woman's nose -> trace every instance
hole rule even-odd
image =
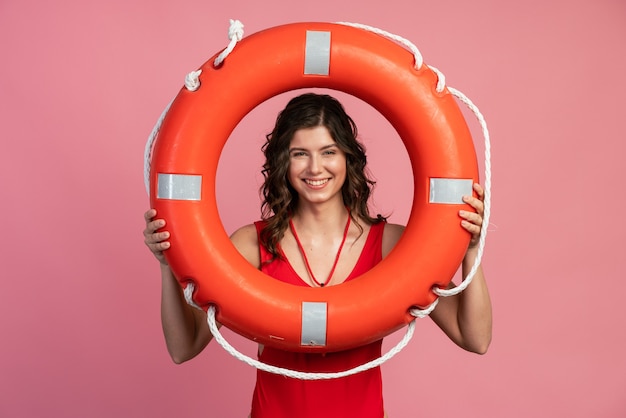
[[[309,161],[309,171],[314,174],[319,173],[322,171],[323,163],[322,165],[321,157],[316,155],[312,155]]]

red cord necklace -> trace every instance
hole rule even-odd
[[[348,218],[344,232],[343,237],[336,256],[334,263],[327,279],[323,282],[319,282],[314,276],[304,249],[301,243],[297,234],[291,218],[289,220],[289,225],[292,233],[297,243],[299,249],[304,259],[307,270],[311,278],[318,286],[323,287],[329,283],[336,268],[342,249],[347,238],[348,233],[351,222],[351,217],[348,213]]]

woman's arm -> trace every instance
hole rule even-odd
[[[199,354],[210,341],[212,336],[206,323],[206,313],[188,305],[184,297],[182,289],[168,265],[164,253],[170,246],[169,240],[170,235],[168,231],[156,231],[165,226],[165,221],[161,219],[155,219],[157,210],[151,209],[145,213],[146,227],[144,231],[144,241],[160,263],[161,277],[161,317],[162,327],[168,351],[173,361],[178,364],[188,360]]]
[[[174,362],[178,364],[193,358],[201,352],[211,340],[212,336],[207,325],[206,313],[187,304],[183,291],[167,263],[164,253],[170,246],[168,231],[157,231],[165,226],[165,220],[156,218],[156,211],[152,209],[145,213],[146,227],[144,231],[144,237],[145,243],[160,263],[162,287],[161,298],[161,319],[163,331],[168,351]],[[234,233],[231,237],[233,244],[244,257],[253,265],[258,267],[260,263],[257,235],[254,225],[247,225]]]
[[[492,329],[492,311],[490,298],[482,268],[479,266],[471,284],[462,292],[454,296],[439,298],[439,303],[430,316],[451,340],[464,349],[473,352],[482,354],[486,352],[491,341]],[[460,211],[461,224],[472,236],[469,246],[462,263],[462,272],[464,279],[472,267],[476,256],[482,223],[484,206],[482,201],[484,194],[482,187],[477,184],[473,186],[477,197],[467,196],[464,201],[474,208],[475,212],[467,211]],[[404,229],[401,225],[387,224],[383,238],[383,257],[389,253],[401,236]],[[450,287],[455,287],[452,283]]]
[[[492,339],[492,311],[489,293],[482,269],[480,265],[469,286],[459,294],[448,297],[440,297],[438,304],[430,316],[433,320],[446,334],[455,343],[466,350],[480,354],[486,353]],[[475,249],[469,249],[463,261],[462,271],[465,278],[473,264],[475,255]]]
[[[490,344],[492,336],[492,308],[488,290],[482,267],[479,266],[469,286],[462,292],[454,296],[440,298],[439,303],[430,316],[439,327],[458,345],[466,350],[481,354],[486,352]],[[461,224],[472,236],[469,246],[462,263],[462,274],[464,279],[473,266],[478,250],[478,243],[483,222],[484,204],[483,206],[484,191],[480,185],[474,184],[474,190],[477,197],[469,196],[464,198],[465,202],[472,206],[476,212],[466,211],[461,211],[459,215],[462,219]]]
[[[205,312],[189,305],[186,301],[181,287],[168,266],[161,264],[162,289],[161,296],[161,322],[168,352],[173,360],[177,365],[193,358],[201,352],[212,339],[207,323],[207,317]]]

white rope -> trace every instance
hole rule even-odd
[[[208,309],[207,314],[207,322],[210,330],[215,340],[229,353],[236,358],[247,364],[260,370],[293,378],[304,380],[325,380],[339,378],[359,373],[379,366],[400,352],[408,343],[414,334],[415,320],[411,321],[408,326],[406,333],[399,343],[382,356],[376,359],[364,364],[345,371],[329,373],[310,373],[291,370],[270,365],[254,359],[238,351],[227,342],[220,333],[215,320],[215,308],[212,304]]]
[[[338,24],[349,26],[361,29],[372,32],[393,40],[403,45],[413,53],[415,59],[415,63],[414,65],[417,70],[420,70],[423,64],[423,58],[421,53],[417,47],[413,43],[408,40],[404,38],[394,34],[375,27],[357,23],[345,22],[335,22]]]
[[[186,77],[185,80],[185,86],[188,90],[192,91],[196,91],[200,86],[200,84],[199,77],[202,72],[201,68],[200,70],[190,72]]]
[[[472,111],[480,124],[484,140],[485,149],[484,152],[484,172],[484,197],[483,201],[484,205],[483,220],[481,227],[481,232],[479,238],[479,243],[476,257],[470,271],[459,286],[451,289],[443,289],[435,288],[434,291],[437,295],[446,297],[458,294],[467,288],[473,279],[480,265],[484,250],[490,217],[491,205],[491,150],[490,137],[486,122],[482,114],[478,108],[470,99],[457,89],[448,86],[448,90]]]
[[[150,196],[150,168],[154,143],[159,132],[163,121],[165,118],[174,100],[172,100],[166,107],[160,116],[152,130],[151,134],[149,136],[144,149],[144,183],[148,196]],[[197,91],[201,85],[199,78],[203,70],[199,69],[199,70],[192,71],[186,75],[184,85],[190,91]]]
[[[445,289],[433,288],[433,292],[439,296],[445,297],[455,295],[463,291],[472,281],[480,265],[486,240],[487,230],[489,223],[491,203],[491,163],[490,140],[486,122],[482,114],[474,103],[466,96],[458,90],[448,86],[448,90],[472,111],[480,124],[485,144],[485,170],[484,193],[484,207],[483,220],[477,253],[477,255],[470,271],[459,286],[451,289]],[[419,70],[423,63],[423,58],[417,47],[410,41],[399,36],[371,26],[361,24],[346,22],[336,22],[339,24],[345,25],[369,31],[391,39],[403,45],[413,53],[415,61],[415,68]],[[437,81],[436,92],[441,93],[445,88],[445,77],[443,73],[434,67],[428,66],[437,76]],[[418,317],[422,317],[429,314],[435,308],[432,306],[423,310],[413,309],[412,312]]]
[[[399,343],[382,356],[369,362],[345,371],[330,373],[310,373],[291,370],[270,365],[254,359],[240,352],[229,343],[226,340],[221,334],[217,325],[215,317],[215,308],[212,304],[207,311],[207,324],[214,338],[223,349],[237,359],[251,366],[264,371],[289,377],[305,380],[325,380],[343,377],[359,373],[381,365],[396,355],[407,345],[414,335],[415,320],[411,321],[407,327],[407,331]],[[184,289],[184,296],[187,303],[196,309],[203,310],[193,299],[193,293],[196,286],[190,281]],[[429,306],[423,310],[414,308],[409,311],[415,318],[422,318],[428,316],[438,304],[438,298]]]
[[[439,299],[435,299],[435,300],[432,304],[427,307],[423,309],[415,308],[410,309],[410,311],[409,311],[411,315],[417,318],[424,318],[428,316],[436,307],[438,305]]]
[[[218,56],[214,61],[214,67],[220,66],[224,60],[232,51],[236,45],[243,37],[244,31],[243,32],[244,25],[238,20],[230,19],[230,23],[228,36],[230,41],[227,47]]]
[[[173,102],[173,99],[166,107],[158,119],[149,136],[144,149],[144,183],[148,196],[150,196],[150,168],[154,143],[159,132],[163,121],[165,118]],[[197,70],[189,73],[185,79],[185,87],[191,91],[196,91],[200,86],[199,77],[203,70]]]
[[[436,89],[437,93],[442,93],[446,86],[445,83],[445,76],[441,71],[436,68],[432,66],[428,65],[429,68],[436,74],[437,78],[437,82]]]
[[[145,146],[144,153],[144,181],[146,192],[150,197],[150,166],[152,158],[153,145],[161,127],[162,123],[170,108],[173,102],[173,99],[166,107],[159,118],[152,130],[151,134],[149,136]]]
[[[184,289],[184,296],[187,303],[191,306],[199,310],[204,310],[198,305],[197,305],[193,299],[193,294],[195,287],[195,285],[191,282],[189,282],[187,286]]]

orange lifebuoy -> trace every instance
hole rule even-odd
[[[150,171],[151,204],[167,222],[171,245],[165,256],[181,285],[194,282],[194,302],[205,309],[212,304],[217,306],[217,320],[237,333],[260,343],[294,351],[325,352],[351,348],[377,340],[402,327],[414,318],[408,312],[411,307],[429,305],[437,298],[431,288],[447,286],[461,263],[469,241],[469,234],[461,228],[458,211],[463,204],[457,196],[471,192],[471,183],[478,181],[478,168],[471,135],[454,97],[447,90],[436,92],[437,75],[426,66],[415,70],[412,53],[393,41],[364,30],[339,24],[321,23],[296,23],[271,28],[244,38],[219,68],[213,67],[214,56],[201,67],[200,88],[196,91],[180,90],[162,123],[154,148]],[[235,249],[221,223],[215,198],[215,180],[220,153],[233,129],[254,107],[277,94],[296,89],[313,87],[339,90],[364,100],[385,116],[401,136],[410,157],[414,178],[414,200],[406,230],[394,249],[380,264],[356,280],[324,288],[310,288],[290,285],[268,277],[249,264]],[[450,201],[439,193],[451,188],[454,196]],[[462,193],[456,189],[459,183],[466,187]]]

